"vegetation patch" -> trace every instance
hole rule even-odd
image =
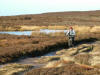
[[[0,75],[17,75],[21,73],[29,70],[33,68],[33,66],[31,65],[27,65],[23,64],[25,65],[21,64],[10,64],[5,66],[1,68],[0,69]]]
[[[62,36],[59,35],[63,33],[59,33],[59,34],[56,35],[58,36],[54,35],[56,36],[49,34],[51,35],[38,34],[36,35],[32,34],[32,36],[27,36],[21,35],[23,36],[14,35],[4,34],[0,34],[0,52],[1,50],[0,55],[0,63],[5,63],[11,61],[13,61],[23,56],[39,56],[47,53],[53,51],[57,50],[59,48],[66,48],[68,47],[67,42],[67,38],[64,34],[64,32]],[[97,40],[99,40],[100,36],[99,34],[87,33],[86,33],[84,37],[84,34],[77,34],[75,39],[76,43],[76,45],[81,43],[82,41],[82,43],[89,42]]]
[[[80,66],[80,65],[72,63],[73,64],[66,64],[66,66],[59,67],[53,68],[55,67],[51,68],[44,68],[34,69],[26,73],[25,75],[35,75],[33,74],[38,75],[100,75],[100,72],[97,68],[95,71],[95,69],[84,66]]]

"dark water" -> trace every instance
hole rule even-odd
[[[7,65],[8,64],[16,63],[19,64],[29,64],[34,66],[35,65],[37,67],[43,66],[45,64],[39,64],[35,62],[38,58],[41,58],[41,56],[37,56],[39,57],[23,57],[19,59],[19,60],[14,62],[1,65],[0,64],[0,68]],[[42,56],[53,56],[57,53],[55,52],[51,52],[49,53],[48,53]]]
[[[46,64],[41,64],[34,62],[39,58],[41,58],[41,56],[37,56],[39,57],[23,57],[18,60],[19,61],[14,62],[1,65],[0,64],[0,68],[1,68],[9,64],[15,64],[13,63],[22,64],[29,64],[35,66],[27,71],[21,72],[16,75],[23,75],[27,72],[32,69],[39,68],[45,65]],[[44,55],[42,56],[54,56],[56,54],[56,50],[55,52],[51,52]]]
[[[41,65],[43,64],[38,64],[34,61],[37,60],[39,58],[41,58],[41,56],[37,56],[39,57],[36,57],[32,58],[34,57],[29,57],[23,58],[16,62],[14,63],[25,64],[37,65]],[[42,56],[55,56],[56,54],[56,50],[55,52],[51,52],[44,55]]]

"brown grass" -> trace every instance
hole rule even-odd
[[[56,38],[52,37],[44,36],[45,35],[39,36],[24,36],[8,35],[0,34],[1,35],[0,38],[0,52],[1,50],[0,55],[0,63],[3,63],[14,60],[14,59],[24,56],[37,56],[42,55],[49,52],[53,51],[58,48],[60,48],[62,46],[63,48],[66,43],[66,38],[62,37],[54,37]]]
[[[88,52],[87,54],[79,54],[74,57],[75,61],[78,63],[82,64],[91,65],[90,62],[90,58],[92,58],[90,54],[89,56]]]
[[[5,66],[1,68],[0,69],[0,75],[18,75],[23,72],[27,71],[33,68],[33,66],[31,65],[19,64],[10,64]]]
[[[91,68],[84,66],[86,67],[75,64],[66,64],[66,66],[59,67],[55,68],[46,68],[34,69],[25,74],[26,75],[100,75],[100,71],[98,69],[94,70],[95,69]]]
[[[54,36],[54,34],[47,35],[43,34],[39,35],[41,34],[34,34],[31,36],[22,36],[12,35],[4,34],[0,34],[0,52],[1,50],[0,55],[0,63],[3,63],[8,62],[23,56],[37,56],[42,55],[49,52],[53,51],[59,48],[63,48],[68,47],[67,44],[67,39],[65,35],[63,34],[65,33],[59,33]],[[97,39],[99,40],[100,38],[100,34],[88,33],[84,33],[86,34],[77,34],[76,39],[75,37],[76,43],[77,44],[81,42],[88,42],[93,41]]]
[[[50,25],[100,25],[99,20],[100,22],[99,18],[100,14],[99,16],[100,11],[86,11],[84,12],[62,12],[48,13],[41,14],[31,15],[26,15],[12,16],[8,16],[2,17],[1,15],[0,20],[0,25],[14,26],[15,24],[15,26],[18,25],[29,25],[27,26],[32,25],[36,25],[34,26],[40,25],[38,26],[47,25],[45,26]]]
[[[44,28],[48,29],[46,28],[52,29],[56,29],[54,28],[59,29],[65,29],[67,28],[62,26],[66,26],[75,25],[84,26],[82,25],[89,26],[87,25],[92,26],[98,25],[99,27],[100,23],[100,14],[99,16],[100,11],[84,11],[82,12],[63,12],[47,13],[41,14],[31,15],[27,15],[11,16],[1,16],[0,19],[0,30],[32,30],[36,29],[35,30],[40,28]],[[37,26],[42,26],[40,27],[35,27]]]

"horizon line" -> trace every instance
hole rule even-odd
[[[66,12],[85,12],[92,11],[90,12],[95,11],[100,11],[100,9],[96,9],[98,10],[78,10],[66,11],[53,11],[49,12],[37,13],[33,13],[25,14],[21,14],[9,15],[1,15],[0,17],[4,17],[11,16],[18,16],[31,15],[39,15],[44,14],[53,13]]]

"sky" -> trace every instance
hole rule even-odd
[[[8,16],[15,15],[30,14],[39,14],[49,12],[57,12],[72,11],[83,11],[96,10],[100,10],[100,0],[0,0],[0,16]]]

